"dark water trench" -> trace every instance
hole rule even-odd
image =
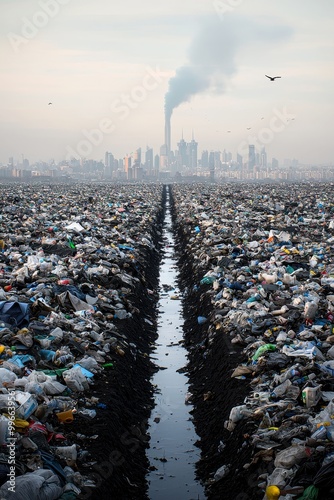
[[[158,337],[152,359],[159,369],[152,378],[152,384],[156,387],[155,404],[149,422],[150,446],[146,453],[150,464],[150,470],[147,479],[149,485],[148,496],[150,500],[202,500],[206,498],[203,487],[195,476],[195,465],[200,457],[200,451],[195,444],[198,439],[193,424],[191,414],[192,406],[187,404],[188,386],[187,376],[179,371],[187,362],[187,353],[183,345],[183,320],[181,298],[177,285],[177,270],[171,217],[169,188],[167,187],[166,209],[163,230],[164,256],[160,267],[159,286],[160,291],[159,304]]]

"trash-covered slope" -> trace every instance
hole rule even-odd
[[[230,500],[264,499],[267,486],[276,489],[273,493],[267,490],[269,500],[277,498],[276,491],[281,499],[302,498],[332,498],[334,413],[334,360],[333,336],[334,280],[333,247],[334,208],[331,185],[306,183],[295,185],[172,185],[173,213],[181,272],[179,285],[184,290],[185,340],[189,353],[188,373],[190,377],[195,426],[200,439],[202,457],[198,467],[199,477],[206,482],[208,498]]]

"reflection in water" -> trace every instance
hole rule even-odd
[[[149,489],[149,500],[202,500],[206,498],[202,486],[195,478],[195,464],[199,459],[199,450],[194,444],[198,438],[195,432],[190,413],[192,407],[185,403],[188,388],[186,375],[177,372],[187,364],[186,351],[182,346],[183,331],[182,308],[176,283],[177,273],[174,255],[174,240],[171,231],[171,218],[169,208],[169,192],[167,187],[167,200],[166,213],[163,236],[165,245],[165,251],[164,260],[160,269],[160,295],[159,308],[160,314],[158,330],[159,337],[152,357],[157,365],[163,368],[154,375],[152,382],[157,388],[154,408],[149,422],[150,444],[147,454],[150,461],[151,471],[148,475]]]

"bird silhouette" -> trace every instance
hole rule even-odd
[[[49,102],[48,105],[51,105],[52,103],[53,102]]]
[[[250,130],[251,128],[252,127],[247,127],[247,130]]]
[[[277,76],[273,77],[266,75],[265,76],[271,80],[272,81],[273,81],[277,78],[281,78],[281,76]]]

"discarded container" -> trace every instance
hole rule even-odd
[[[31,394],[27,392],[16,392],[15,397],[16,402],[20,405],[19,406],[16,411],[16,415],[20,418],[24,420],[28,419],[31,415],[37,408],[38,407],[38,403],[34,396]]]
[[[309,408],[317,405],[317,404],[321,398],[321,387],[322,386],[318,385],[314,387],[305,387],[302,391],[302,400],[306,407]]]
[[[69,411],[60,412],[56,414],[58,421],[62,423],[69,423],[73,422],[74,419],[73,412],[72,410],[67,410]]]

